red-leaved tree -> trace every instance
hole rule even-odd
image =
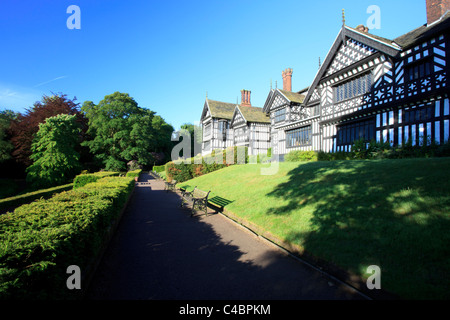
[[[23,164],[27,167],[33,163],[30,159],[31,151],[31,146],[33,141],[34,135],[38,132],[39,124],[44,122],[47,118],[62,114],[77,115],[77,120],[81,125],[83,132],[86,132],[86,120],[80,110],[79,103],[75,103],[76,97],[72,100],[67,98],[67,95],[63,94],[54,94],[50,96],[43,95],[42,101],[36,102],[32,108],[26,109],[25,114],[20,114],[11,124],[11,129],[12,136],[11,140],[14,146],[14,150],[12,154],[16,161]]]

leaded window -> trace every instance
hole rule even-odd
[[[350,99],[355,97],[366,93],[370,91],[372,84],[372,73],[367,73],[367,74],[347,82],[341,84],[335,87],[335,98],[336,102],[340,102],[344,100]]]
[[[287,146],[289,148],[293,147],[297,147],[309,145],[311,144],[311,138],[312,130],[311,126],[307,126],[301,128],[289,131],[286,132],[286,136]]]
[[[205,136],[209,136],[211,133],[211,123],[207,123],[209,124],[206,124],[205,128],[204,132],[205,130]]]
[[[219,121],[218,126],[218,131],[219,139],[226,140],[226,138],[227,130],[229,129],[229,125],[227,121]]]
[[[369,142],[375,138],[375,123],[374,119],[370,119],[372,120],[367,120],[342,126],[338,128],[337,137],[337,146],[344,145],[351,145],[356,141],[362,139],[367,142]]]
[[[432,70],[432,65],[431,60],[427,59],[429,60],[421,61],[420,63],[416,63],[406,68],[406,80],[409,81],[413,81],[430,75]]]
[[[275,112],[275,123],[277,123],[285,121],[286,117],[286,110],[287,109],[283,108],[278,110]]]

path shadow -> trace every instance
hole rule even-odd
[[[348,298],[347,293],[338,293],[329,287],[325,279],[277,251],[256,251],[244,248],[238,244],[243,233],[236,232],[231,236],[229,227],[223,226],[223,218],[216,216],[205,218],[191,219],[179,206],[179,195],[152,187],[151,191],[145,188],[137,189],[98,269],[87,295],[87,299],[115,300],[119,299],[134,300],[240,300],[331,299]]]

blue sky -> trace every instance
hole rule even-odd
[[[300,90],[310,85],[318,69],[318,58],[324,60],[342,25],[341,11],[345,9],[347,26],[355,27],[359,24],[366,24],[371,14],[366,12],[369,5],[377,5],[381,10],[381,29],[370,30],[374,34],[392,39],[426,23],[426,0],[352,0],[294,1],[238,0],[180,1],[52,0],[1,0],[0,5],[0,110],[9,109],[22,112],[45,94],[64,93],[82,103],[88,99],[97,104],[104,96],[117,91],[128,93],[143,107],[153,110],[176,128],[187,122],[194,123],[199,121],[207,92],[210,99],[235,103],[240,97],[240,89],[252,90],[251,100],[254,106],[263,106],[272,82],[282,88],[281,71],[293,67],[293,90]],[[77,5],[81,11],[81,29],[69,30],[66,23],[71,14],[66,12],[69,5]]]

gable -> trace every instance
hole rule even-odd
[[[277,90],[272,90],[269,94],[269,96],[263,109],[263,112],[267,114],[276,109],[282,106],[291,104],[287,97],[283,94],[281,93],[279,89],[275,89]]]
[[[204,106],[202,113],[202,115],[200,121],[201,122],[206,118],[209,116],[210,116],[210,111],[208,106],[208,102],[206,100]]]
[[[273,89],[271,89],[264,105],[263,110],[264,113],[269,113],[270,111],[270,109],[272,98],[274,94],[275,90]]]
[[[284,105],[290,104],[289,103],[289,101],[283,96],[279,94],[276,94],[274,97],[270,110],[273,110],[278,108]]]
[[[319,83],[323,78],[328,77],[349,67],[365,59],[370,59],[369,57],[378,53],[382,53],[392,57],[396,56],[400,52],[401,48],[391,40],[359,31],[344,25],[338,34],[323,64],[316,75],[313,82],[306,95],[304,103],[308,104]]]
[[[268,115],[264,113],[262,108],[254,107],[243,106],[237,105],[231,122],[231,127],[249,123],[263,123],[270,124],[270,119]]]
[[[343,43],[341,44],[339,49],[335,55],[333,60],[331,61],[327,70],[325,73],[325,76],[329,76],[347,67],[348,67],[377,52],[375,49],[368,46],[358,41],[351,39],[347,39],[345,44]]]
[[[233,116],[232,121],[231,119],[230,127],[232,127],[246,123],[246,121],[243,116],[238,107],[236,106]]]

